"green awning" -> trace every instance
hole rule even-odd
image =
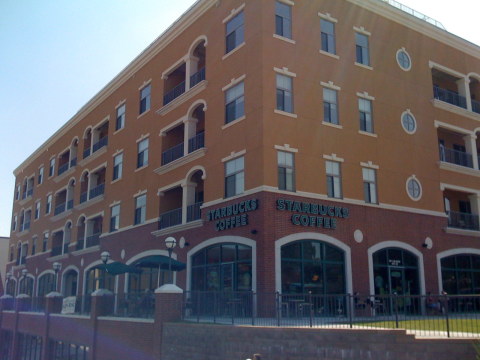
[[[169,257],[161,255],[152,255],[141,259],[135,263],[135,266],[140,267],[159,267],[164,270],[168,270],[170,261]],[[176,260],[172,258],[171,261],[172,271],[181,271],[186,268],[186,264]]]
[[[102,265],[104,264],[98,266],[99,269],[104,269],[110,274],[114,275],[118,275],[126,273],[140,273],[143,271],[133,266],[127,265],[123,263],[119,262],[112,262],[105,265]]]

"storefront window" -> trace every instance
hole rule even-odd
[[[99,289],[105,289],[109,290],[113,292],[114,290],[114,284],[115,276],[106,272],[105,270],[99,267],[97,267],[92,269],[87,272],[87,277],[86,288],[85,293],[88,295]]]
[[[223,243],[214,245],[201,250],[192,257],[192,283],[191,289],[194,291],[250,291],[252,288],[252,251],[251,247],[243,245],[230,243]]]
[[[55,275],[51,273],[47,273],[39,278],[38,287],[38,297],[42,297],[53,291],[55,291]]]
[[[76,296],[77,292],[77,281],[78,276],[76,271],[72,270],[69,270],[65,276],[64,281],[64,295],[67,296]]]
[[[345,267],[345,256],[342,250],[321,241],[309,240],[302,240],[286,245],[281,248],[282,293],[291,294],[312,292],[312,294],[344,294],[346,290]]]
[[[447,257],[441,260],[441,268],[442,274],[443,290],[452,295],[475,294],[480,294],[480,256],[471,254],[460,254]]]

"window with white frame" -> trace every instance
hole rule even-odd
[[[55,158],[51,158],[50,160],[49,167],[49,177],[53,176],[55,171]]]
[[[21,191],[21,186],[22,185],[18,184],[16,190],[15,196],[15,200],[19,200],[20,199]]]
[[[276,109],[279,110],[291,113],[293,113],[293,91],[292,78],[288,76],[280,74],[276,74]]]
[[[362,168],[363,184],[364,195],[364,199],[366,203],[371,203],[375,204],[378,203],[377,198],[376,174],[376,170],[371,168]]]
[[[122,178],[123,164],[123,153],[121,153],[114,156],[113,171],[113,175],[112,180],[117,180]]]
[[[36,252],[38,239],[35,235],[35,237],[33,237],[32,242],[31,254],[32,256],[36,254]]]
[[[16,215],[13,216],[12,227],[12,231],[16,231],[18,222],[18,216]]]
[[[321,50],[327,52],[331,54],[336,54],[335,30],[335,26],[334,22],[329,21],[325,19],[320,19],[321,35]]]
[[[332,89],[327,88],[323,88],[323,101],[324,117],[323,121],[328,123],[335,124],[339,124],[338,116],[337,95],[337,91]]]
[[[42,244],[42,252],[46,252],[47,250],[48,244],[48,240],[49,236],[48,233],[46,233],[43,235]]]
[[[119,130],[123,128],[125,125],[125,115],[126,105],[124,104],[117,108],[116,113],[116,119],[115,130]]]
[[[35,220],[39,218],[40,217],[41,207],[41,202],[39,201],[38,200],[35,204],[35,209],[34,218]]]
[[[227,124],[243,116],[244,116],[244,82],[242,82],[225,91],[225,103],[226,101],[225,110],[225,123]]]
[[[292,7],[286,4],[276,0],[275,17],[275,34],[287,38],[292,39]]]
[[[358,100],[359,111],[360,129],[360,130],[366,132],[373,133],[374,129],[373,127],[372,106],[372,101],[368,99],[360,98]]]
[[[422,188],[420,183],[416,177],[414,176],[413,176],[407,179],[407,193],[410,198],[415,201],[417,201],[421,199],[422,193]]]
[[[244,15],[243,11],[228,21],[226,25],[226,53],[230,52],[244,42]]]
[[[141,89],[140,92],[140,103],[139,114],[143,114],[145,112],[150,109],[151,89],[151,85],[149,84]]]
[[[279,190],[295,191],[295,175],[294,158],[294,154],[290,152],[279,151],[277,152],[278,174],[278,186]]]
[[[110,232],[113,232],[119,230],[120,226],[120,204],[118,204],[111,207],[110,226]]]
[[[47,196],[46,205],[45,214],[50,214],[52,206],[52,194],[50,194]]]
[[[134,224],[136,225],[145,223],[146,219],[146,202],[147,198],[145,193],[141,195],[136,197],[135,200],[135,205]]]
[[[139,142],[138,143],[137,165],[137,169],[145,166],[148,165],[148,153],[149,139],[147,138],[148,139],[144,139]]]
[[[44,173],[44,168],[43,166],[39,168],[38,179],[38,181],[37,181],[39,185],[43,183]]]
[[[370,66],[369,42],[369,38],[367,35],[360,33],[356,32],[355,34],[356,48],[356,62],[363,65]]]
[[[225,163],[225,198],[231,197],[240,194],[244,192],[244,157],[242,156],[235,159],[229,161]]]
[[[340,198],[342,197],[341,174],[340,163],[333,161],[326,161],[326,167],[327,189],[327,193],[328,197],[335,198]]]

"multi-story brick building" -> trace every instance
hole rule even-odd
[[[57,288],[64,296],[89,294],[102,285],[115,292],[150,291],[167,280],[168,270],[158,270],[168,256],[164,240],[172,235],[178,241],[172,257],[187,265],[185,271],[175,272],[174,281],[185,290],[204,290],[336,294],[350,293],[379,294],[422,294],[444,291],[453,294],[480,293],[480,200],[479,165],[480,143],[480,48],[445,31],[438,22],[397,9],[394,2],[374,0],[318,0],[306,1],[200,0],[15,170],[16,182],[8,269],[12,275],[7,292],[41,297],[56,289],[53,262],[61,263]],[[104,275],[100,255],[108,250],[112,260],[143,269],[141,274]]]

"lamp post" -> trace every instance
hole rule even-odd
[[[109,252],[107,251],[103,251],[100,256],[102,261],[104,265],[104,273],[102,279],[103,284],[100,287],[105,289],[106,283],[106,273],[108,272],[106,266],[106,265],[109,260],[111,256]]]
[[[165,245],[166,245],[169,256],[169,265],[170,279],[170,283],[174,284],[173,283],[172,264],[172,258],[171,258],[174,247],[175,249],[176,243],[176,239],[173,237],[167,237],[165,240]]]
[[[62,266],[62,264],[58,262],[54,262],[52,265],[53,269],[55,273],[55,292],[58,292],[58,273],[60,270]]]

